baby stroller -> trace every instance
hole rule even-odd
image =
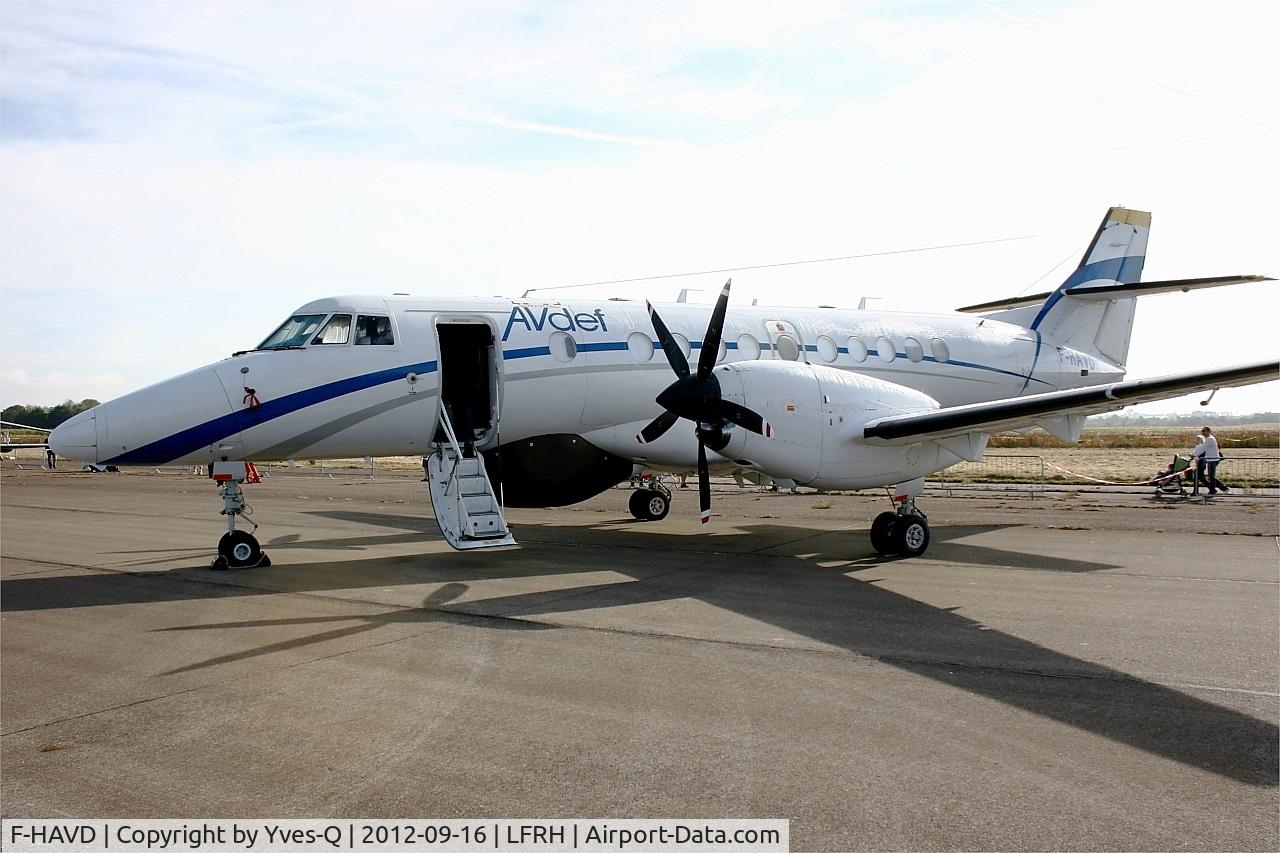
[[[1168,496],[1179,498],[1188,498],[1186,484],[1195,475],[1190,460],[1175,454],[1173,460],[1167,468],[1154,474],[1151,480],[1155,487],[1154,495],[1158,500]]]

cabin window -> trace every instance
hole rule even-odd
[[[312,345],[339,345],[349,343],[352,321],[352,316],[348,314],[335,314],[327,322],[316,337],[312,341]]]
[[[654,352],[654,343],[647,333],[637,331],[631,333],[627,339],[628,352],[633,360],[638,363],[645,363],[652,359]]]
[[[836,360],[838,353],[838,347],[834,340],[828,336],[819,336],[816,343],[818,356],[823,362],[831,363]]]
[[[737,339],[738,351],[742,359],[747,360],[754,360],[759,359],[761,352],[760,344],[756,338],[749,334],[743,334]]]
[[[385,316],[359,315],[357,319],[355,345],[393,345],[394,341],[389,318]]]
[[[892,363],[896,358],[896,349],[894,344],[889,338],[881,336],[876,340],[876,351],[880,359],[886,363]]]
[[[555,359],[561,362],[570,362],[576,358],[578,348],[576,342],[567,332],[554,332],[550,339],[550,353]]]
[[[789,336],[784,334],[777,337],[775,346],[780,358],[791,361],[799,360],[800,356],[800,351],[797,342]]]
[[[716,363],[718,364],[723,362],[727,356],[727,345],[722,336],[718,346],[717,357]]]
[[[681,351],[687,359],[690,357],[691,351],[691,345],[688,338],[678,333],[672,333],[671,337],[675,340]]]
[[[859,337],[853,336],[848,339],[847,347],[852,362],[859,363],[865,362],[868,355],[868,348],[865,342]]]
[[[904,351],[908,359],[914,363],[918,363],[922,361],[924,357],[923,348],[919,340],[909,337],[904,340]]]
[[[931,342],[931,348],[934,360],[940,363],[948,362],[950,357],[949,348],[946,342],[940,338],[933,338]]]
[[[325,318],[326,314],[304,314],[291,317],[266,339],[257,349],[262,350],[301,348],[311,339]]]

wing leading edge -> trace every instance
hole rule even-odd
[[[1215,370],[1123,382],[958,406],[920,413],[894,416],[874,420],[864,427],[864,438],[874,444],[905,444],[974,432],[994,432],[1031,426],[1051,416],[1073,415],[1081,417],[1119,409],[1126,406],[1224,387],[1233,387],[1280,379],[1280,361],[1268,361]]]

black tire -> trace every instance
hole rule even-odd
[[[875,518],[870,529],[870,538],[872,546],[878,553],[886,555],[898,552],[893,541],[893,533],[899,516],[894,512],[884,512]]]
[[[261,562],[263,555],[259,544],[255,537],[241,529],[223,535],[218,544],[218,554],[225,559],[229,568],[240,568],[257,566]]]
[[[906,557],[916,557],[922,555],[927,549],[930,539],[930,534],[927,522],[921,515],[906,515],[901,518],[894,529],[892,537],[896,552]]]
[[[664,519],[669,512],[671,502],[659,491],[647,489],[641,489],[633,492],[629,500],[629,510],[636,519],[643,521],[654,521]]]

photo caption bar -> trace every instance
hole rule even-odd
[[[366,851],[419,850],[446,853],[585,851],[617,851],[627,853],[716,850],[767,853],[789,850],[789,821],[784,819],[736,820],[673,819],[656,820],[570,819],[518,820],[490,819],[318,820],[40,820],[4,819],[2,848],[13,853],[77,853],[107,851],[118,853],[153,853],[157,851],[230,851],[234,853],[285,853],[289,851]]]

